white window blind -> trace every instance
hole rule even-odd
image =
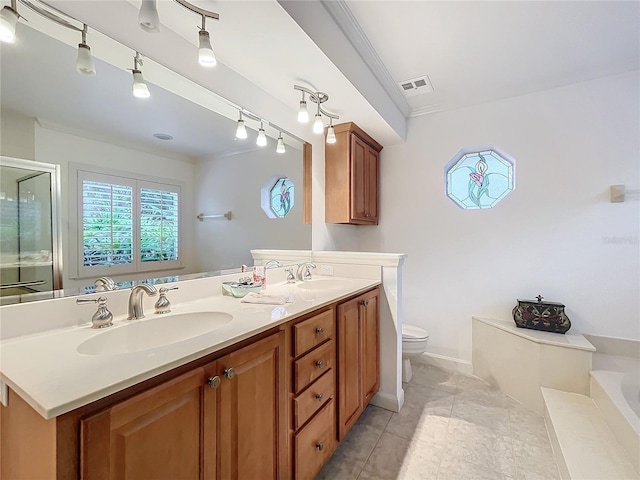
[[[180,186],[157,183],[78,170],[79,200],[78,216],[80,249],[79,277],[108,274],[112,275],[180,267],[179,237],[180,233]]]

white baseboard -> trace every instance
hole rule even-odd
[[[448,370],[453,371],[467,375],[473,375],[473,367],[471,362],[456,358],[432,353],[426,352],[419,356],[411,357],[417,362],[432,365]]]
[[[401,388],[397,397],[393,395],[384,392],[380,392],[376,393],[370,402],[370,404],[389,410],[393,412],[399,412],[402,407],[404,403],[404,392]]]

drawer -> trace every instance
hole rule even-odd
[[[331,340],[313,350],[294,362],[294,393],[296,394],[302,390],[313,381],[322,375],[330,369],[334,367],[335,363],[335,342]]]
[[[333,310],[329,310],[298,323],[293,326],[294,349],[294,356],[297,357],[303,354],[327,340],[334,337],[334,320],[335,314]]]
[[[293,400],[293,416],[294,430],[305,424],[314,414],[332,398],[335,398],[335,370],[331,369],[319,378]]]
[[[336,444],[335,402],[334,399],[330,399],[325,406],[312,421],[299,432],[295,437],[295,450],[294,454],[295,462],[295,480],[312,480],[335,450]]]

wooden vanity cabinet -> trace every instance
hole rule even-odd
[[[379,335],[379,289],[377,288],[336,306],[337,307],[338,369],[338,413],[337,417],[338,425],[338,439],[342,440],[364,410],[367,405],[379,388],[379,366],[380,358]]]
[[[83,479],[137,480],[147,478],[172,480],[177,479],[231,480],[252,478],[269,479],[288,478],[286,443],[286,425],[283,420],[286,409],[284,347],[284,331],[258,341],[114,405],[108,409],[81,420],[80,465]]]
[[[379,219],[378,208],[379,154],[383,147],[356,125],[352,122],[334,126],[337,143],[325,145],[325,223],[332,223],[364,225],[378,224]]]

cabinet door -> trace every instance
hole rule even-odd
[[[143,478],[166,479],[199,479],[201,471],[214,475],[203,478],[215,479],[215,470],[204,468],[207,461],[213,461],[215,467],[215,429],[205,432],[201,425],[215,425],[215,395],[204,395],[206,378],[204,368],[198,368],[124,401],[106,410],[81,421],[81,470],[83,479],[99,479],[138,480]],[[213,453],[205,451],[205,436],[207,448],[213,448]]]
[[[361,364],[360,315],[359,299],[357,298],[339,305],[337,311],[337,322],[338,332],[337,336],[338,348],[338,437],[341,441],[359,416],[363,409],[362,401]]]
[[[360,302],[361,333],[362,343],[362,381],[363,405],[365,408],[379,387],[379,322],[378,289],[362,296]]]
[[[351,148],[351,219],[357,221],[368,222],[367,211],[368,206],[366,193],[368,188],[367,180],[368,146],[355,135],[350,134]]]
[[[286,427],[286,390],[284,370],[284,333],[280,332],[234,352],[217,360],[218,370],[221,374],[222,382],[218,390],[219,410],[219,478],[230,480],[259,479],[264,480],[284,478],[287,472]]]
[[[365,211],[364,215],[366,220],[372,223],[378,224],[378,182],[379,160],[379,152],[367,145],[365,168],[365,192],[364,197],[365,207]]]

